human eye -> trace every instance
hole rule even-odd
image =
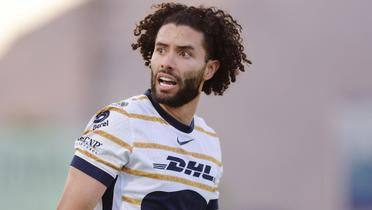
[[[180,56],[185,58],[189,58],[193,56],[192,55],[189,51],[183,50],[181,51],[180,52]]]
[[[160,54],[164,54],[165,53],[165,49],[166,48],[162,47],[158,46],[160,47],[156,47],[155,51],[156,49],[156,53],[157,52]]]

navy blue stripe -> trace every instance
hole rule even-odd
[[[180,190],[182,191],[169,192],[159,191],[155,191],[148,194],[142,199],[141,204],[141,210],[206,210],[207,202],[200,194],[194,191],[188,190]]]
[[[117,176],[114,181],[111,184],[106,190],[103,196],[102,197],[102,210],[112,210],[113,205],[113,201],[114,189],[117,179]]]
[[[78,169],[83,172],[102,183],[103,184],[107,187],[108,187],[113,183],[114,179],[113,177],[106,172],[102,170],[85,160],[75,155],[72,160],[72,161],[70,165]]]
[[[218,203],[218,199],[212,199],[214,200],[210,200],[208,204],[206,209],[209,210],[217,210],[219,208]]]
[[[186,133],[190,133],[193,131],[194,127],[194,118],[192,121],[190,125],[189,126],[184,124],[180,122],[172,116],[165,111],[155,100],[152,96],[151,90],[149,88],[145,93],[145,94],[149,99],[154,107],[161,116],[164,119],[171,125],[177,129],[181,131]]]

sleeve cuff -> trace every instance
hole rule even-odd
[[[72,160],[71,164],[70,165],[75,168],[78,169],[91,177],[95,179],[103,184],[107,187],[109,187],[112,182],[114,181],[114,177],[111,176],[111,175],[95,166],[82,158],[76,155],[75,155]]]

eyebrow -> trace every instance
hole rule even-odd
[[[187,50],[194,50],[195,48],[191,45],[182,45],[184,46],[180,45],[182,46],[176,46],[177,49],[185,50],[189,49]],[[159,46],[165,47],[170,45],[160,42],[156,42],[157,43],[154,45]]]

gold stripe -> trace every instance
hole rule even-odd
[[[186,179],[174,176],[151,173],[143,171],[131,169],[124,167],[122,169],[123,173],[124,172],[132,175],[145,177],[154,179],[163,180],[167,181],[176,182],[187,185],[195,187],[211,192],[215,192],[219,189],[216,187],[210,186],[202,183],[196,182]]]
[[[90,158],[107,166],[118,171],[122,170],[121,169],[121,167],[117,166],[116,165],[111,163],[96,156],[86,151],[79,148],[76,149],[76,150]]]
[[[197,158],[210,161],[214,163],[219,166],[222,166],[222,163],[213,157],[203,154],[192,152],[187,151],[181,148],[172,147],[164,145],[159,144],[151,143],[134,142],[132,147],[142,148],[153,149],[157,149],[175,152],[176,153],[187,155]]]
[[[129,113],[123,109],[118,108],[116,107],[112,107],[108,106],[98,111],[96,114],[103,112],[103,111],[112,110],[122,114],[130,118],[135,118],[144,120],[149,121],[158,122],[162,124],[168,125],[169,123],[163,119],[159,117],[150,116],[146,115],[131,113]],[[202,128],[198,126],[195,126],[195,130],[196,130],[205,134],[213,137],[217,137],[217,134],[213,132],[207,131]]]
[[[132,152],[133,147],[121,139],[104,131],[100,130],[88,130],[83,133],[85,135],[92,133],[94,133],[111,141],[127,149],[131,152]]]
[[[164,119],[157,117],[150,116],[138,114],[130,114],[130,117],[140,119],[149,121],[158,122],[162,124],[168,125],[169,123],[164,120]]]
[[[149,98],[145,95],[143,95],[136,98],[133,98],[133,100],[145,100]]]
[[[198,126],[196,126],[195,129],[196,130],[205,134],[209,135],[213,137],[217,137],[217,134],[216,133],[207,131],[202,128]]]
[[[105,106],[107,107],[104,107],[98,110],[95,114],[96,115],[100,114],[102,112],[109,110],[110,106]]]
[[[130,203],[136,205],[141,205],[141,200],[139,199],[132,198],[128,196],[124,196],[126,195],[122,196],[122,201],[124,201],[128,203]]]
[[[144,120],[149,121],[158,122],[164,124],[168,124],[165,120],[159,117],[150,116],[146,115],[131,113],[129,113],[123,109],[122,109],[115,107],[106,107],[106,109],[100,110],[101,112],[104,111],[110,110],[115,111],[124,115],[130,118],[135,118]]]

